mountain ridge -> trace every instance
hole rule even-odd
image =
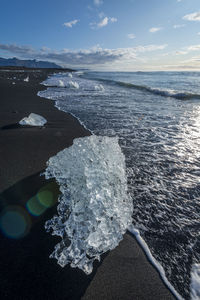
[[[6,59],[7,58],[4,58],[0,57],[0,67],[17,67],[34,68],[46,68],[51,69],[49,68],[56,69],[62,69],[62,67],[54,63],[47,61],[38,61],[34,59],[32,60],[22,60],[15,57]]]

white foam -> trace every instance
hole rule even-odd
[[[158,271],[163,281],[169,289],[174,295],[178,300],[184,300],[174,288],[168,280],[165,274],[165,272],[163,268],[160,264],[152,255],[148,246],[144,240],[142,238],[138,229],[136,229],[132,224],[128,229],[136,238],[138,242],[141,246],[145,252],[145,253],[149,260],[152,264]]]
[[[47,123],[47,120],[43,117],[37,114],[33,113],[32,113],[27,117],[23,118],[19,123],[21,125],[37,126],[42,126]]]
[[[122,239],[125,232],[132,221],[132,212],[133,208],[132,201],[127,194],[127,182],[125,168],[125,159],[118,143],[118,138],[100,137],[93,135],[92,136],[75,139],[72,146],[63,150],[55,156],[50,158],[47,164],[48,166],[45,172],[46,179],[55,177],[62,194],[59,199],[58,214],[48,221],[45,226],[47,230],[53,229],[53,235],[59,235],[63,240],[55,246],[55,249],[51,256],[57,259],[59,264],[63,267],[69,263],[73,268],[77,267],[83,270],[87,274],[91,274],[93,267],[93,262],[95,259],[100,260],[100,255],[107,251],[116,247]],[[69,239],[71,243],[69,246]]]
[[[189,93],[184,91],[178,91],[171,89],[165,89],[155,88],[147,87],[146,89],[155,94],[166,97],[170,97],[180,99],[199,98],[200,96],[200,95],[196,94]]]
[[[69,86],[72,88],[79,89],[79,84],[77,82],[73,81],[69,81]]]
[[[192,266],[191,275],[191,279],[190,290],[190,294],[191,300],[200,300],[200,264],[195,264]]]
[[[75,74],[79,76],[81,76],[85,73],[82,71],[76,71]]]
[[[73,77],[71,73],[70,74],[69,72],[68,77],[72,78]]]

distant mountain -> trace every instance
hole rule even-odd
[[[51,68],[62,69],[62,67],[53,63],[46,61],[28,60],[21,60],[14,57],[14,58],[5,59],[0,57],[0,67],[3,66],[21,67],[30,68]]]

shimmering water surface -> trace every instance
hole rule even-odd
[[[139,230],[155,259],[163,266],[167,278],[181,296],[189,300],[190,290],[190,273],[193,265],[200,263],[200,224],[199,220],[200,204],[200,73],[194,72],[145,72],[128,73],[76,72],[71,77],[67,74],[60,74],[54,75],[45,82],[48,87],[46,91],[40,92],[41,96],[55,100],[58,108],[74,115],[89,129],[97,135],[118,136],[125,156],[128,175],[128,188],[133,201],[134,210],[133,214],[134,224]]]

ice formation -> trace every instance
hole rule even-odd
[[[95,85],[95,90],[98,91],[104,91],[105,90],[103,86],[104,85],[98,84],[100,85]]]
[[[77,82],[73,81],[69,81],[69,85],[72,89],[73,88],[79,89],[79,84]]]
[[[125,159],[118,142],[117,138],[93,136],[75,139],[73,145],[69,148],[64,149],[55,156],[50,158],[47,164],[47,168],[44,174],[47,179],[55,177],[60,187],[61,194],[57,209],[59,213],[50,220],[46,222],[45,227],[47,231],[52,230],[52,234],[60,236],[62,238],[61,242],[56,245],[54,251],[50,256],[57,259],[59,265],[63,267],[69,263],[73,268],[77,267],[83,270],[87,274],[91,274],[93,267],[93,262],[95,259],[100,260],[100,255],[116,247],[122,239],[125,232],[128,227],[132,222],[132,213],[133,209],[132,202],[127,193],[127,182],[125,168]]]
[[[72,78],[73,77],[71,73],[70,74],[69,72],[68,77]]]
[[[191,293],[190,298],[191,296],[191,300],[199,300],[200,298],[200,264],[195,264],[192,266],[191,275],[191,282],[190,287]]]
[[[39,126],[43,126],[46,122],[47,124],[47,120],[43,117],[37,114],[33,113],[32,113],[27,117],[23,118],[19,123],[21,125]]]
[[[63,81],[61,80],[59,80],[59,82],[58,86],[61,87],[65,87],[65,85]]]
[[[29,76],[27,76],[24,80],[25,82],[29,82]]]

